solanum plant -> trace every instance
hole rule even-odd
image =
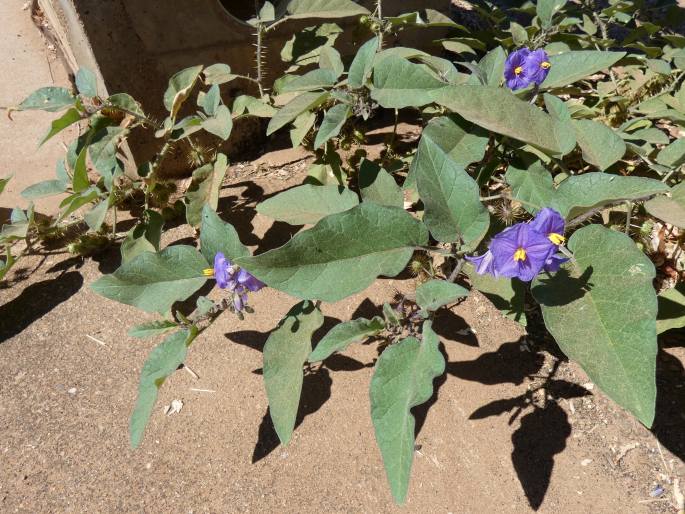
[[[406,499],[413,456],[415,423],[411,409],[432,397],[434,379],[446,371],[434,325],[435,312],[478,290],[494,300],[506,315],[526,326],[525,297],[538,303],[545,325],[564,353],[580,364],[602,391],[649,428],[655,416],[658,292],[683,307],[683,230],[685,226],[685,191],[681,182],[685,157],[685,139],[681,137],[685,118],[685,38],[643,19],[639,1],[614,1],[598,12],[590,2],[568,4],[563,0],[540,0],[513,10],[517,23],[499,8],[479,11],[491,28],[473,31],[432,10],[384,18],[380,0],[372,13],[351,0],[292,0],[276,7],[268,1],[251,22],[257,29],[257,77],[238,77],[224,64],[191,67],[173,76],[163,101],[170,114],[161,124],[151,120],[131,97],[122,94],[100,99],[90,73],[79,72],[77,96],[66,90],[40,90],[18,108],[68,109],[47,135],[88,117],[90,129],[74,143],[58,169],[58,179],[30,187],[25,197],[68,191],[59,220],[86,204],[94,205],[84,218],[93,232],[101,230],[116,191],[142,190],[143,216],[122,243],[123,266],[91,285],[98,294],[164,317],[130,329],[132,337],[166,336],[143,365],[138,398],[130,423],[132,445],[139,446],[160,386],[185,360],[187,349],[204,328],[226,310],[242,318],[251,311],[249,295],[268,287],[290,294],[294,305],[269,336],[264,349],[264,381],[271,419],[282,444],[288,444],[294,430],[305,368],[366,339],[382,346],[370,386],[371,416],[393,496],[400,504]],[[192,138],[200,130],[228,139],[234,118],[249,115],[270,118],[267,135],[289,127],[292,144],[309,147],[317,156],[303,184],[261,202],[257,211],[275,220],[305,227],[284,245],[254,256],[215,209],[229,159],[220,152],[206,159]],[[183,205],[188,223],[199,229],[199,249],[185,244],[159,248],[163,219],[153,201],[156,188],[165,186],[161,171],[168,148],[181,141],[199,161]],[[296,33],[281,54],[292,67],[267,90],[262,71],[262,41],[273,27],[297,18],[339,18],[358,15],[369,36],[347,60],[334,47],[339,28],[331,22]],[[384,304],[382,317],[351,319],[332,328],[315,346],[312,336],[323,324],[320,302],[335,302],[371,287],[379,276],[395,277],[408,267],[420,271],[415,292]],[[386,111],[396,118],[403,108],[420,116],[422,132],[416,148],[401,154],[391,139],[380,159],[369,160],[363,150],[365,121]],[[162,147],[157,158],[138,167],[138,177],[128,178],[117,155],[133,124],[156,129]],[[437,54],[391,45],[397,31],[439,26],[449,32]],[[658,226],[664,243],[676,249],[666,257],[675,275],[657,277],[650,238]],[[194,295],[209,279],[225,292],[219,303],[200,297],[192,314],[173,307]],[[259,88],[258,96],[241,96],[224,105],[220,85],[244,79]],[[176,119],[184,103],[197,90],[198,112]],[[659,330],[685,325],[682,311]],[[91,184],[86,156],[100,176]]]

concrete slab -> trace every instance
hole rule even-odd
[[[0,36],[0,106],[7,107],[18,104],[31,92],[40,87],[52,85],[69,87],[68,74],[53,51],[48,48],[40,32],[32,21],[26,0],[2,0],[0,4],[0,18],[4,23]],[[76,137],[75,129],[65,131],[38,149],[38,142],[45,133],[55,115],[38,111],[14,112],[10,121],[4,108],[0,113],[0,139],[2,143],[0,150],[0,177],[14,174],[14,177],[0,197],[0,208],[27,207],[28,202],[18,194],[31,184],[54,177],[56,161],[64,156],[64,145]],[[37,212],[51,213],[56,211],[60,200],[57,196],[36,201]]]

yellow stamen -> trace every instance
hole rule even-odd
[[[518,248],[515,252],[513,256],[514,261],[525,261],[527,257],[527,256],[526,252],[524,248]]]
[[[204,276],[206,276],[210,277],[214,276],[214,269],[212,268],[207,268],[202,270],[202,272]]]
[[[556,245],[560,245],[564,243],[566,239],[563,235],[556,233],[551,233],[547,236],[551,242]]]
[[[544,69],[549,69],[551,67],[551,63],[547,61],[543,61],[540,66]]]
[[[517,66],[514,70],[515,75],[519,75],[523,72],[523,68],[521,66]]]

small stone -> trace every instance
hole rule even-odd
[[[587,459],[582,460],[580,464],[584,467],[589,465],[589,464],[593,462],[593,459],[591,459],[587,458]]]
[[[75,395],[77,391],[77,388],[73,387],[69,389],[68,390],[67,392],[72,395]]]

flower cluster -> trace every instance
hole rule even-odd
[[[507,87],[513,90],[522,89],[533,83],[539,86],[546,78],[551,66],[547,53],[542,49],[532,51],[527,48],[522,48],[510,54],[507,58],[505,64],[504,75]]]
[[[233,296],[233,305],[237,313],[241,312],[247,303],[248,295],[248,291],[256,292],[265,286],[264,284],[243,268],[237,268],[227,259],[223,253],[219,252],[215,256],[213,268],[208,268],[203,271],[204,275],[215,279],[218,287],[222,289],[227,289]]]
[[[496,235],[491,241],[486,253],[478,257],[467,257],[476,267],[476,272],[480,274],[489,273],[496,277],[516,277],[523,281],[530,281],[542,270],[553,272],[558,270],[561,264],[569,260],[562,255],[557,253],[560,245],[564,243],[565,239],[563,235],[565,227],[564,218],[555,209],[545,208],[540,211],[530,223],[518,223]]]

